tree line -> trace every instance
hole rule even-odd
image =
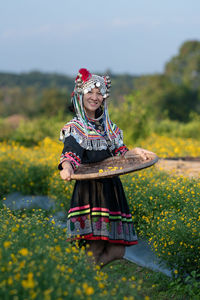
[[[66,113],[70,104],[71,96],[74,86],[74,79],[64,75],[54,74],[47,74],[39,72],[33,72],[25,74],[20,74],[0,73],[0,107],[1,117],[5,117],[14,114],[22,114],[28,117],[36,117],[41,115],[54,116],[61,110]],[[112,98],[115,103],[119,103],[125,94],[128,94],[134,87],[134,80],[137,76],[132,76],[127,74],[123,75],[116,75],[108,72],[112,79]]]
[[[184,122],[189,122],[195,114],[200,115],[200,41],[186,41],[180,48],[179,53],[168,62],[166,64],[163,74],[158,74],[139,76],[134,76],[127,74],[116,75],[109,71],[105,73],[110,74],[112,81],[112,89],[110,102],[117,116],[123,109],[125,117],[136,118],[139,124],[143,121],[151,119],[158,121],[166,119]],[[74,86],[74,78],[65,75],[57,74],[48,74],[34,71],[34,72],[18,74],[4,73],[0,73],[0,109],[1,117],[6,117],[13,114],[22,114],[30,118],[41,116],[55,116],[61,111],[67,113],[70,102],[70,95]]]

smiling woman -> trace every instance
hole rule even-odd
[[[68,229],[67,234],[68,240],[80,239],[87,243],[91,252],[92,252],[96,263],[104,265],[112,261],[123,257],[125,250],[125,246],[137,244],[137,237],[133,225],[132,218],[121,182],[118,176],[110,178],[101,178],[81,181],[80,179],[76,181],[71,201],[71,205],[68,214],[67,227]],[[91,73],[85,69],[80,69],[75,81],[75,87],[72,96],[72,102],[76,113],[76,117],[65,125],[61,131],[61,138],[64,142],[64,146],[59,165],[61,178],[64,180],[71,180],[71,176],[74,172],[81,164],[92,163],[96,163],[112,156],[125,155],[128,153],[128,149],[123,143],[123,138],[122,131],[114,124],[110,120],[107,107],[107,101],[111,84],[109,76],[102,77]]]
[[[103,101],[103,97],[99,89],[100,88],[94,88],[86,94],[84,95],[83,100],[84,108],[86,113],[89,118],[95,118],[95,114],[96,110],[100,107]]]

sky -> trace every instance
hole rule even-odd
[[[125,73],[136,75],[162,73],[166,64],[173,56],[177,55],[180,47],[186,40],[200,40],[200,0],[169,0],[165,1],[155,0],[81,0],[0,0],[0,72],[27,72],[36,70],[44,72],[55,72],[73,76],[78,73],[79,68],[86,67],[92,72],[105,72],[109,70],[115,73]]]

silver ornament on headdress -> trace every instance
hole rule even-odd
[[[96,87],[99,88],[100,91],[104,99],[108,98],[110,94],[111,81],[109,76],[108,75],[104,77],[93,74],[91,76],[87,81],[83,81],[82,78],[82,74],[80,73],[78,73],[78,77],[75,82],[75,92],[77,92],[79,94],[86,94]]]

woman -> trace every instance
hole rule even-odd
[[[125,246],[137,244],[137,238],[132,221],[132,219],[121,182],[118,176],[112,178],[78,181],[76,181],[68,214],[67,226],[69,239],[82,239],[89,244],[89,249],[93,254],[96,263],[104,265],[116,259],[123,258],[125,251]],[[112,156],[121,155],[128,155],[128,149],[123,143],[122,131],[114,124],[110,121],[107,106],[107,101],[111,84],[109,76],[103,77],[91,73],[85,69],[80,69],[75,81],[75,87],[72,96],[72,102],[76,113],[76,117],[64,126],[61,132],[61,138],[64,143],[64,147],[59,166],[61,179],[69,181],[76,168],[81,164],[98,162]]]

